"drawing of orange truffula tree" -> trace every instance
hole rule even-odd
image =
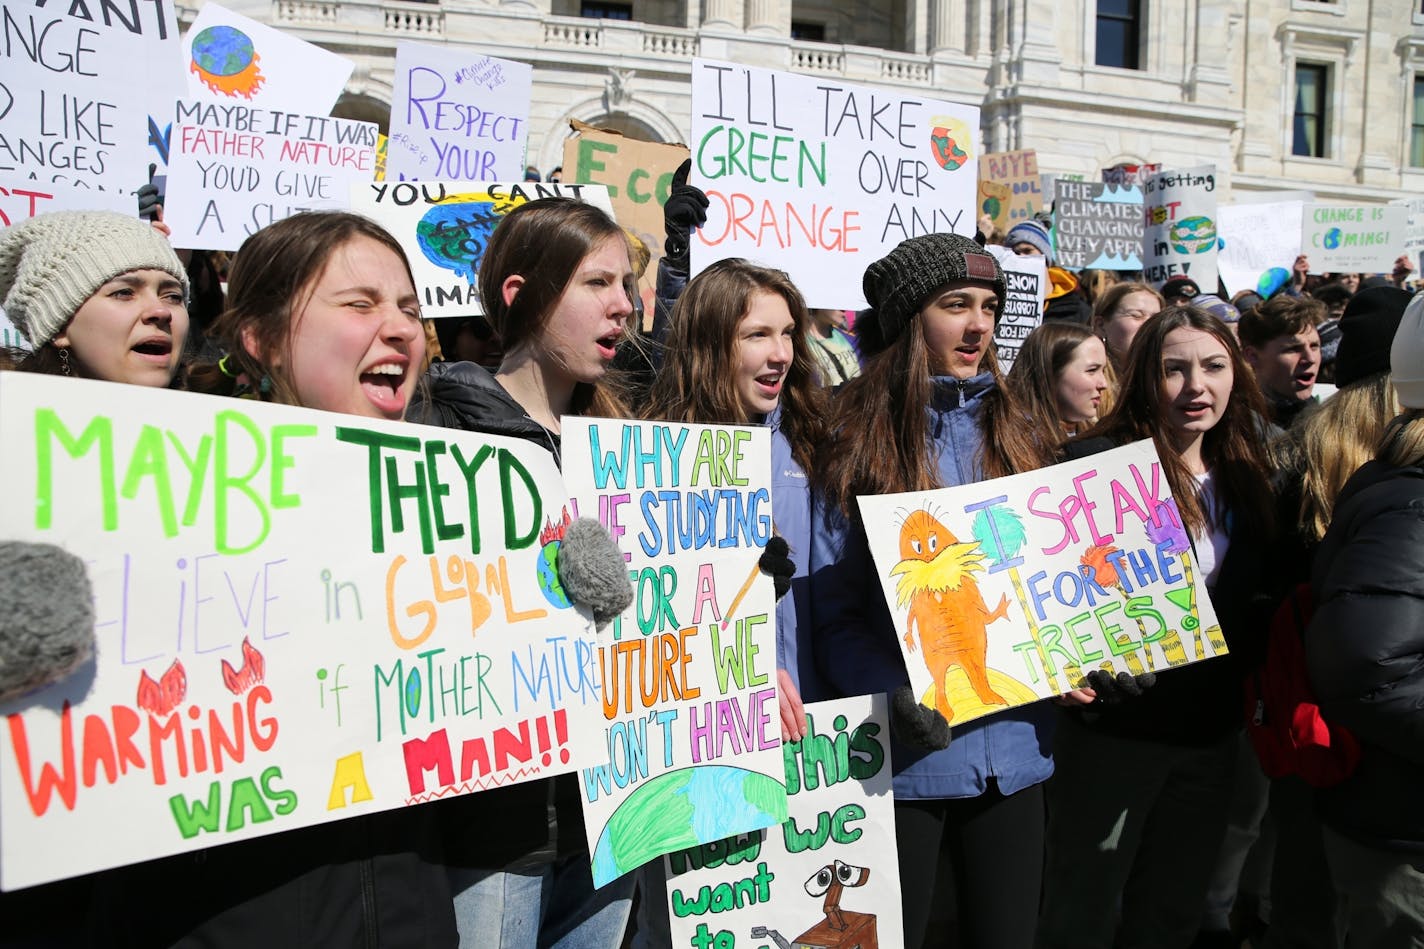
[[[962,722],[1081,687],[1088,669],[1138,673],[1163,670],[1223,654],[1226,649],[1187,534],[1150,444],[1140,443],[1087,459],[980,484],[923,493],[860,498],[862,514],[912,686],[924,705],[938,709],[950,722]]]

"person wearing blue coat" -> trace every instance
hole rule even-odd
[[[932,234],[908,240],[866,270],[863,286],[871,308],[857,323],[867,360],[862,375],[840,389],[825,450],[814,471],[810,593],[816,663],[833,695],[890,694],[897,842],[906,946],[922,945],[932,907],[954,892],[961,946],[1012,949],[1033,945],[1041,881],[1044,822],[1042,784],[1053,772],[1051,749],[1055,710],[1040,704],[1021,707],[957,727],[952,741],[943,714],[920,704],[911,691],[891,614],[883,596],[854,498],[959,485],[1030,470],[1044,464],[1054,448],[1002,383],[991,341],[1006,288],[999,264],[974,241],[957,235]],[[950,881],[935,878],[943,855],[954,872]],[[1076,692],[1067,700],[1088,701],[1091,696]]]

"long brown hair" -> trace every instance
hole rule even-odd
[[[841,388],[835,400],[830,432],[809,473],[822,495],[852,521],[859,517],[854,498],[863,495],[932,490],[941,486],[927,416],[934,394],[931,355],[923,336],[923,322],[918,312],[894,340],[885,340],[873,313],[863,316],[862,343],[870,342],[861,374]],[[980,372],[993,375],[993,390],[985,395],[980,419],[981,447],[975,462],[980,477],[989,479],[1035,469],[1044,463],[1037,427],[1025,424],[1027,416],[1018,399],[1005,387],[992,344],[985,353]]]
[[[222,362],[192,367],[189,373],[189,387],[197,391],[228,395],[238,394],[244,381],[258,398],[288,404],[299,404],[290,370],[290,359],[282,358],[289,350],[297,319],[335,252],[359,237],[369,239],[394,252],[415,287],[407,256],[398,241],[378,223],[356,214],[338,211],[311,211],[293,215],[262,228],[244,241],[230,266],[226,307],[209,332],[228,352]]]
[[[775,294],[785,301],[794,324],[792,358],[781,394],[780,429],[790,444],[792,455],[805,472],[811,471],[814,452],[826,432],[827,398],[816,377],[814,360],[806,336],[810,318],[802,295],[785,273],[734,257],[714,263],[689,282],[672,311],[665,361],[650,392],[644,418],[713,424],[747,424],[750,420],[735,386],[737,329],[757,293]]]
[[[571,198],[551,197],[528,202],[509,212],[497,225],[486,246],[478,277],[478,290],[486,318],[501,339],[506,354],[539,338],[583,259],[608,240],[617,240],[633,255],[625,233],[602,209]],[[615,380],[607,376],[595,384],[576,384],[570,403],[571,414],[626,417],[628,413]],[[501,287],[513,275],[524,277],[524,282],[511,302],[506,303]],[[636,311],[636,288],[631,279],[625,288]]]
[[[1086,437],[1101,436],[1119,444],[1151,437],[1185,526],[1195,535],[1205,534],[1212,525],[1225,530],[1227,514],[1243,518],[1263,538],[1271,535],[1273,503],[1268,478],[1269,467],[1261,433],[1265,411],[1263,399],[1233,334],[1219,318],[1191,305],[1168,307],[1142,324],[1130,349],[1116,406]],[[1164,378],[1163,351],[1167,336],[1177,329],[1197,330],[1211,335],[1227,349],[1233,373],[1232,389],[1221,418],[1204,436],[1201,449],[1203,462],[1214,476],[1217,502],[1214,519],[1204,509],[1197,481],[1172,442],[1165,420],[1167,411],[1162,392]]]
[[[1004,383],[1022,403],[1031,424],[1042,425],[1042,438],[1045,444],[1044,466],[1055,462],[1058,446],[1067,434],[1077,435],[1091,427],[1091,423],[1083,422],[1068,423],[1062,417],[1056,390],[1061,375],[1079,347],[1096,336],[1086,326],[1066,321],[1051,321],[1036,327],[1025,340]],[[1103,365],[1109,383],[1099,407],[1099,417],[1105,416],[1111,407],[1115,380],[1110,360]]]

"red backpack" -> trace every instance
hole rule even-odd
[[[1275,610],[1269,627],[1265,659],[1246,683],[1246,730],[1266,775],[1272,779],[1296,774],[1313,787],[1331,787],[1351,776],[1360,759],[1360,744],[1348,730],[1323,718],[1307,679],[1303,637],[1313,611],[1309,584],[1299,584]]]

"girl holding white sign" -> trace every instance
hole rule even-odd
[[[1258,425],[1265,412],[1257,386],[1227,325],[1207,312],[1191,306],[1169,308],[1144,323],[1133,341],[1116,407],[1096,428],[1067,444],[1069,457],[1081,457],[1146,438],[1152,438],[1184,532],[1208,591],[1231,654],[1164,674],[1148,692],[1127,671],[1098,689],[1098,702],[1067,715],[1055,742],[1056,773],[1048,788],[1049,818],[1041,945],[1047,947],[1187,947],[1196,936],[1206,888],[1226,827],[1242,723],[1241,679],[1258,654],[1274,598],[1263,591],[1263,566],[1269,558],[1273,502]],[[1118,905],[1122,927],[1113,941]]]
[[[866,270],[863,287],[872,307],[857,323],[866,360],[863,373],[840,390],[825,450],[812,474],[817,508],[813,521],[811,577],[816,665],[838,696],[882,692],[891,694],[896,824],[906,946],[922,945],[937,894],[953,887],[959,912],[960,945],[970,949],[1027,949],[1033,944],[1040,892],[1044,822],[1042,784],[1054,770],[1050,749],[1057,712],[1044,704],[1026,705],[966,724],[949,743],[949,728],[940,712],[920,705],[910,687],[895,627],[874,568],[855,501],[856,495],[904,492],[970,483],[1035,469],[1046,453],[1017,398],[1003,386],[991,340],[1007,287],[996,259],[967,237],[934,233],[908,240]],[[952,881],[935,880],[942,853],[955,868]]]

